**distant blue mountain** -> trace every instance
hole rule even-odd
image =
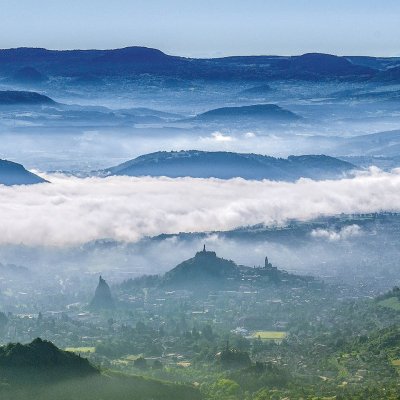
[[[158,152],[145,155],[106,170],[102,172],[107,175],[150,176],[184,177],[207,178],[213,177],[223,179],[239,177],[246,179],[259,180],[266,179],[288,181],[294,181],[302,177],[314,179],[337,179],[357,168],[352,164],[332,157],[321,155],[290,156],[286,159],[277,158],[254,154],[246,154],[227,152],[210,152],[191,150],[176,152]]]
[[[374,75],[376,71],[372,68],[354,64],[346,58],[327,54],[314,53],[304,54],[304,55],[291,57],[278,63],[278,70],[283,71],[290,77],[296,78],[333,77],[348,77],[352,76],[365,77],[370,77]]]
[[[44,95],[42,95],[36,92],[26,91],[13,91],[9,90],[7,91],[0,91],[0,106],[5,106],[28,105],[49,105],[56,104],[54,100]]]
[[[378,80],[393,83],[400,83],[400,64],[399,66],[393,67],[381,72],[377,75],[375,79]]]
[[[345,58],[352,62],[352,63],[356,65],[365,66],[377,70],[385,70],[395,66],[400,65],[400,57],[382,57],[360,56],[345,56]]]
[[[400,153],[400,130],[395,130],[391,131],[386,131],[346,138],[339,142],[334,150],[335,154],[348,155],[378,156],[386,156],[397,157]]]
[[[255,86],[243,90],[238,94],[243,95],[262,95],[269,94],[274,91],[273,90],[270,85],[266,84],[265,85]]]
[[[294,121],[302,118],[292,112],[282,108],[274,104],[258,104],[256,105],[233,107],[225,107],[211,110],[198,115],[193,119],[198,121],[211,122],[215,122],[228,120],[230,122],[241,122],[247,119],[256,120],[283,121]]]
[[[80,75],[85,76],[95,76],[99,79],[103,76],[136,76],[143,73],[171,78],[186,79],[239,80],[294,79],[368,79],[377,74],[380,68],[394,65],[395,61],[391,59],[380,59],[375,62],[369,60],[314,53],[291,57],[271,56],[230,57],[211,59],[191,59],[168,55],[156,49],[134,46],[121,49],[107,50],[69,50],[60,51],[35,48],[21,48],[0,50],[0,72],[7,76],[28,65],[46,75],[75,77]]]
[[[170,56],[157,49],[150,48],[144,47],[139,47],[135,46],[125,48],[109,50],[102,51],[102,54],[97,57],[93,58],[91,61],[95,63],[103,62],[122,63],[167,63],[173,61],[178,61],[181,59],[178,57]]]
[[[39,72],[37,69],[30,67],[23,67],[14,73],[12,77],[11,76],[11,81],[18,83],[27,84],[36,84],[44,82],[48,80],[48,77]]]
[[[15,185],[26,185],[42,183],[47,181],[38,176],[28,171],[20,164],[5,160],[0,160],[0,185],[4,185],[8,186]]]

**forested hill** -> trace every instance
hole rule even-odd
[[[53,343],[37,338],[30,343],[25,345],[18,343],[11,343],[0,348],[0,370],[6,374],[7,370],[35,371],[37,373],[45,372],[47,374],[56,372],[60,377],[83,376],[94,374],[100,372],[96,368],[89,363],[88,360],[72,353],[58,349]]]
[[[51,343],[38,338],[29,344],[12,343],[0,348],[0,398],[6,400],[69,400],[73,399],[86,400],[180,400],[201,400],[200,392],[192,386],[163,382],[138,376],[130,376],[112,372],[102,373],[88,362],[88,360],[72,353],[61,350]]]

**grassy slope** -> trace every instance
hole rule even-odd
[[[18,384],[9,385],[4,383],[0,385],[0,398],[3,400],[51,400],[55,399],[60,400],[69,400],[73,399],[86,400],[188,400],[200,400],[201,396],[199,391],[193,387],[171,383],[135,376],[130,376],[121,374],[111,373],[79,379],[68,380],[52,384],[45,383],[25,384],[22,376]]]

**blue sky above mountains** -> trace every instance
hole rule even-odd
[[[280,0],[253,0],[243,1],[221,0],[113,0],[80,1],[42,0],[0,0],[0,48],[27,46],[57,49],[86,48],[114,48],[135,45],[140,45],[158,48],[168,53],[196,57],[211,57],[235,54],[299,54],[313,51],[349,55],[400,56],[400,46],[397,39],[400,35],[400,25],[397,20],[400,13],[400,2],[393,0],[376,1],[372,0]]]

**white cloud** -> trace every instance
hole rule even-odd
[[[345,227],[337,231],[336,230],[322,229],[323,228],[314,229],[311,233],[311,237],[326,239],[330,241],[334,241],[345,240],[351,237],[360,236],[362,233],[361,227],[357,224],[353,224]]]
[[[220,132],[215,132],[211,135],[214,140],[220,142],[230,142],[235,140],[235,138],[231,136],[224,134]]]
[[[224,180],[183,178],[177,179],[144,177],[140,178],[123,177],[95,178],[83,179],[61,175],[45,176],[53,183],[28,186],[0,187],[0,243],[24,243],[30,245],[68,245],[77,244],[100,238],[111,238],[127,241],[134,241],[143,237],[166,233],[197,231],[228,230],[237,227],[260,223],[271,224],[282,223],[289,219],[308,219],[322,215],[345,213],[374,212],[384,210],[400,211],[400,171],[386,173],[375,169],[350,179],[317,182],[304,178],[295,183],[264,181],[248,181],[241,179]]]

